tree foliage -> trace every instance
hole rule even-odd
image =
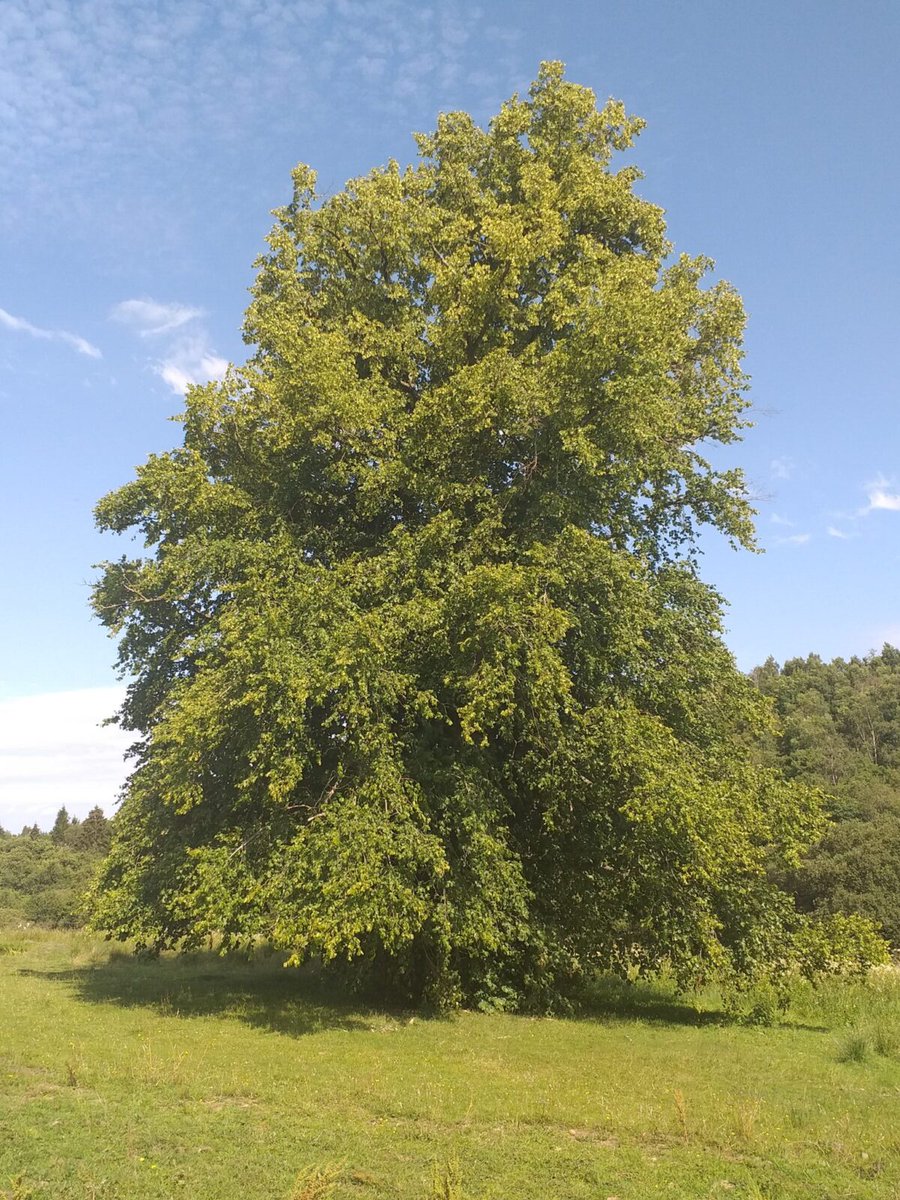
[[[71,820],[64,805],[58,811],[53,825],[50,832],[51,839],[59,844],[64,842],[71,827]]]
[[[643,124],[545,64],[527,98],[512,98],[484,130],[463,113],[443,114],[408,169],[391,162],[320,200],[312,170],[300,166],[260,261],[245,331],[254,353],[222,382],[188,391],[182,446],[150,460],[97,508],[102,528],[143,534],[146,554],[106,564],[95,591],[96,612],[120,640],[120,666],[134,678],[119,719],[141,742],[95,903],[97,925],[151,947],[194,941],[214,931],[234,941],[264,935],[294,958],[354,959],[413,993],[449,1002],[505,995],[547,1001],[584,968],[671,960],[686,970],[725,960],[741,969],[772,952],[790,907],[767,879],[766,866],[794,861],[818,829],[818,798],[749,760],[746,733],[764,728],[768,710],[721,643],[720,599],[697,575],[696,530],[712,525],[737,544],[752,545],[752,516],[740,472],[714,469],[703,447],[739,438],[746,403],[740,298],[728,284],[706,285],[707,259],[672,256],[661,210],[636,194],[637,169],[613,164]]]

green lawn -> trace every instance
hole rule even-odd
[[[335,1002],[310,980],[271,961],[244,965],[206,957],[145,963],[119,958],[88,936],[26,932],[0,935],[0,1197],[121,1199],[184,1196],[196,1200],[282,1200],[407,1198],[529,1198],[766,1197],[777,1200],[900,1196],[900,988],[887,976],[869,987],[835,986],[797,1006],[788,1024],[766,1030],[729,1024],[712,1012],[642,995],[632,1005],[610,1000],[589,1018],[566,1020],[468,1014],[435,1021]],[[316,1182],[316,1172],[334,1176],[332,1190]]]

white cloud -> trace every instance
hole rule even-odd
[[[66,331],[46,329],[35,325],[21,317],[17,317],[0,307],[0,325],[14,332],[23,333],[34,338],[45,340],[58,341],[68,345],[79,353],[94,358],[102,358],[101,351],[85,339],[79,336]]]
[[[204,335],[198,336],[178,342],[164,359],[154,364],[154,369],[176,394],[184,394],[190,385],[223,379],[229,365],[228,361],[215,354],[208,345]]]
[[[203,310],[178,303],[162,303],[147,298],[123,300],[113,308],[111,315],[114,320],[126,325],[143,336],[154,336],[173,331],[204,315]]]
[[[16,833],[24,824],[36,824],[48,830],[58,809],[64,804],[70,814],[83,816],[96,804],[109,815],[129,769],[123,755],[135,736],[116,727],[100,724],[118,708],[124,693],[119,686],[43,694],[0,701],[0,824]]]
[[[801,533],[782,537],[776,539],[776,545],[782,545],[801,546],[807,544],[811,539],[811,534],[807,533]]]
[[[795,523],[788,519],[783,517],[776,513],[772,513],[770,519],[772,524],[785,527],[793,527]]]
[[[795,465],[794,461],[785,455],[774,459],[770,463],[770,473],[775,478],[785,480],[790,479],[793,473]]]
[[[862,510],[860,515],[867,515],[874,511],[900,511],[900,493],[890,489],[888,481],[880,477],[867,486],[868,505]]]
[[[852,536],[852,535],[835,527],[830,524],[827,528],[827,534],[834,538],[842,540],[849,540]]]

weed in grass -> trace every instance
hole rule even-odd
[[[750,1142],[753,1137],[760,1109],[760,1102],[756,1100],[748,1100],[737,1104],[734,1114],[734,1125],[737,1136],[744,1142]]]
[[[674,1100],[677,1118],[679,1127],[683,1141],[687,1144],[688,1140],[688,1134],[687,1111],[685,1098],[683,1092],[679,1089],[675,1089],[674,1094]]]
[[[428,1195],[428,1200],[464,1200],[460,1178],[459,1164],[455,1160],[440,1166],[436,1164],[433,1170],[431,1189]]]
[[[722,987],[722,1002],[725,1013],[733,1020],[745,1026],[764,1028],[773,1027],[782,1021],[791,1004],[792,986],[786,981],[776,984],[768,980],[761,980],[749,987],[727,985]]]
[[[9,1190],[0,1191],[0,1200],[31,1200],[33,1193],[32,1189],[25,1183],[24,1179],[21,1175],[14,1178],[9,1181],[10,1185]]]
[[[801,1130],[807,1128],[810,1124],[812,1120],[812,1115],[807,1107],[795,1104],[790,1106],[787,1111],[787,1121],[790,1127],[795,1130]]]
[[[743,1023],[749,1026],[762,1027],[771,1027],[777,1023],[784,1010],[784,1006],[777,994],[771,993],[754,999],[743,1018]]]
[[[170,994],[164,992],[160,997],[158,1004],[158,1010],[161,1016],[178,1016],[179,1012]]]
[[[293,1188],[290,1194],[289,1200],[324,1200],[332,1194],[341,1173],[341,1167],[327,1166],[323,1168],[314,1168],[301,1171],[296,1177]]]
[[[135,1058],[131,1066],[131,1071],[136,1081],[155,1086],[166,1085],[176,1087],[190,1081],[190,1073],[185,1068],[189,1056],[187,1051],[176,1053],[172,1050],[160,1049],[148,1036],[141,1044],[141,1052]]]
[[[883,1174],[885,1167],[883,1160],[876,1158],[872,1159],[867,1152],[862,1152],[860,1156],[860,1161],[857,1167],[857,1172],[862,1179],[871,1180],[877,1179]]]
[[[900,1007],[900,973],[892,968],[887,971],[874,972],[864,979],[828,979],[816,986],[798,983],[794,985],[791,1005],[793,1018],[806,1021],[811,1019],[831,1028],[863,1027],[874,1022],[896,1023]]]

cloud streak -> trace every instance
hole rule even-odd
[[[776,545],[791,546],[799,547],[808,543],[811,539],[811,533],[802,533],[783,537],[776,538]]]
[[[15,333],[21,333],[36,339],[61,342],[83,355],[96,359],[102,358],[101,351],[95,346],[82,337],[66,331],[49,329],[38,326],[23,318],[15,316],[0,307],[0,325]]]
[[[173,331],[204,315],[203,310],[178,303],[162,303],[147,298],[125,300],[115,306],[111,312],[112,319],[127,326],[144,337],[153,337]]]

